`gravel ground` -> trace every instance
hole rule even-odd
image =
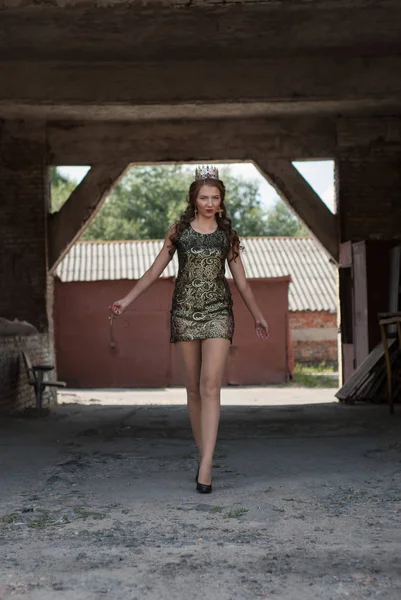
[[[188,424],[183,390],[147,391],[92,391],[64,390],[59,396],[60,404],[43,418],[3,418],[0,422],[1,437],[0,478],[0,599],[97,600],[199,599],[222,600],[272,598],[291,600],[362,598],[400,599],[401,595],[400,525],[401,505],[401,406],[391,418],[386,406],[345,406],[333,401],[333,390],[305,390],[274,388],[224,389],[221,427],[215,461],[212,495],[204,496],[195,493],[196,458]]]

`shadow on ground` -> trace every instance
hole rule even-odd
[[[44,419],[1,419],[0,580],[0,598],[113,600],[180,599],[240,599],[275,598],[297,600],[344,598],[400,598],[401,586],[399,553],[401,501],[401,406],[391,418],[385,406],[345,406],[333,403],[297,406],[224,406],[214,470],[213,492],[209,497],[195,494],[196,457],[190,434],[185,406],[107,406],[59,405]]]

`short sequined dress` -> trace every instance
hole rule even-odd
[[[171,319],[171,343],[200,339],[217,338],[224,338],[232,341],[234,329],[234,322],[231,291],[225,276],[225,264],[230,247],[230,243],[226,233],[218,228],[210,234],[199,233],[189,226],[182,234],[176,243],[179,265],[179,269],[172,300]]]

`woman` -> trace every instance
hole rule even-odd
[[[225,261],[227,261],[235,283],[254,320],[257,337],[264,339],[268,337],[268,328],[247,281],[239,252],[240,248],[238,234],[231,228],[231,220],[227,217],[225,203],[225,188],[216,168],[196,168],[195,180],[190,186],[187,206],[179,221],[171,226],[166,236],[162,249],[152,265],[140,279],[126,297],[115,302],[110,308],[116,316],[122,314],[130,303],[137,299],[163,272],[177,249],[179,262],[179,271],[173,295],[171,315],[171,341],[178,347],[183,367],[190,421],[199,456],[199,465],[196,477],[197,491],[201,493],[211,493],[212,462],[217,436],[220,414],[220,393],[223,375],[234,330],[231,293],[225,277]]]

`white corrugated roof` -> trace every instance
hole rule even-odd
[[[337,312],[336,269],[324,252],[312,238],[280,237],[249,237],[240,239],[246,250],[241,254],[247,278],[266,278],[290,275],[292,280],[289,291],[289,307],[291,311],[323,311]],[[99,241],[75,243],[57,267],[56,274],[62,282],[113,280],[127,279],[132,280],[139,279],[152,264],[163,244],[163,240],[141,240],[108,242]],[[163,273],[162,277],[175,276],[178,269],[177,257],[175,255]],[[231,278],[231,273],[227,268],[227,278]]]

